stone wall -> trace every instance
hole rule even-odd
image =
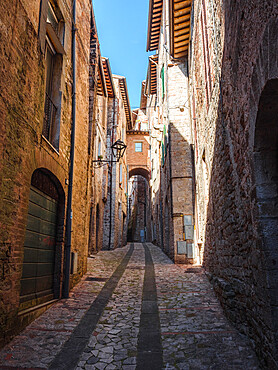
[[[107,163],[105,166],[99,167],[94,162],[92,173],[93,176],[92,181],[91,208],[90,237],[90,253],[95,253],[102,250],[103,242],[103,222],[104,212],[108,182],[108,169]],[[107,160],[107,152],[106,148],[107,140],[107,127],[108,105],[109,96],[97,95],[95,103],[96,104],[95,109],[96,112],[93,126],[95,127],[94,136],[93,158],[97,161],[99,154],[103,160]]]
[[[198,1],[194,3],[194,12],[190,60],[190,77],[192,128],[194,132],[197,198],[196,207],[198,215],[198,240],[204,252],[204,265],[227,315],[241,331],[250,337],[265,368],[277,368],[277,293],[277,269],[276,265],[277,245],[273,244],[273,231],[268,222],[262,222],[262,213],[265,219],[271,217],[273,225],[278,220],[272,204],[273,211],[266,211],[267,205],[263,197],[266,186],[254,171],[257,153],[261,136],[268,130],[274,133],[271,119],[277,99],[275,86],[269,89],[273,92],[259,104],[259,100],[267,81],[278,78],[277,57],[278,10],[276,1],[270,1],[267,5],[259,2],[235,3],[231,1],[218,2]],[[268,113],[264,117],[264,129],[259,131],[260,122],[257,113],[261,114],[264,102],[268,101]],[[267,164],[266,156],[264,168],[272,174],[271,187],[275,186],[274,173]],[[270,142],[265,138],[264,151],[270,150]]]
[[[100,52],[100,48],[97,31],[95,20],[93,15],[91,22],[90,56],[89,71],[89,134],[88,151],[93,161],[97,159],[96,139],[97,129],[96,121],[97,117],[98,106],[98,102],[100,99],[97,94],[98,88],[99,61],[101,57]],[[89,255],[97,252],[96,237],[95,233],[96,227],[96,207],[97,203],[95,201],[95,184],[94,177],[95,171],[93,162],[91,162],[89,167],[91,184],[89,189],[90,199],[89,224],[89,230],[88,251]]]
[[[191,147],[192,141],[190,116],[188,100],[188,77],[187,62],[183,60],[173,60],[169,53],[170,48],[169,31],[169,16],[168,1],[163,2],[162,22],[158,52],[157,79],[157,89],[155,110],[152,104],[153,96],[148,96],[147,113],[151,122],[151,133],[154,150],[152,159],[157,156],[161,157],[160,165],[161,169],[159,173],[157,163],[153,163],[153,173],[152,186],[158,190],[152,190],[153,216],[156,233],[162,236],[162,240],[158,242],[169,256],[177,263],[191,263],[196,260],[184,250],[178,250],[178,243],[185,240],[183,215],[191,215],[193,224],[194,219],[193,204],[193,194],[192,151]],[[157,129],[162,131],[161,137]],[[159,145],[157,139],[161,141]]]
[[[65,22],[65,33],[64,46],[66,53],[61,59],[62,63],[62,73],[57,93],[60,97],[60,135],[59,146],[56,150],[42,135],[45,92],[45,61],[44,57],[45,41],[45,20],[40,17],[40,1],[11,1],[0,4],[1,35],[0,40],[1,89],[0,104],[0,153],[2,159],[0,165],[1,189],[0,212],[0,309],[1,345],[37,315],[39,311],[19,315],[20,280],[22,275],[23,247],[28,209],[29,194],[32,175],[37,168],[45,168],[58,185],[63,195],[64,214],[68,189],[66,183],[68,179],[71,127],[72,81],[71,50],[71,23],[70,4],[61,1],[57,4],[61,11]],[[86,262],[88,235],[87,223],[88,219],[88,114],[89,90],[88,85],[89,77],[87,73],[88,67],[90,40],[90,25],[91,5],[89,1],[77,1],[77,21],[79,32],[77,39],[77,73],[78,79],[77,98],[76,147],[73,202],[73,230],[72,249],[78,253],[78,272],[70,277],[74,285],[86,270]],[[60,257],[59,268],[55,273],[57,298],[61,296],[63,276],[64,218],[61,213],[59,221],[59,230],[57,252]],[[81,23],[81,11],[84,16]]]
[[[120,159],[119,163],[114,163],[114,173],[113,182],[114,190],[113,192],[115,197],[114,203],[115,207],[114,214],[114,225],[113,229],[114,233],[114,248],[120,247],[126,244],[127,220],[127,181],[128,177],[127,170],[127,155],[125,151],[124,157]],[[121,93],[120,88],[119,80],[124,78],[119,76],[114,76],[114,82],[116,93],[118,100],[117,125],[115,131],[114,141],[121,140],[127,144],[127,138],[126,134],[127,128],[127,119],[124,107],[124,98]],[[121,167],[122,179],[120,179],[120,169]]]
[[[105,249],[113,249],[125,245],[127,241],[127,181],[128,176],[127,171],[126,152],[119,162],[113,163],[109,167],[108,181],[107,200],[105,205],[104,218],[103,247]],[[108,122],[107,151],[107,156],[115,161],[115,157],[111,156],[111,147],[112,143],[119,139],[126,143],[127,118],[125,111],[123,97],[120,88],[120,81],[125,77],[113,75],[114,86],[115,90],[115,101],[110,103]]]
[[[113,201],[113,179],[112,168],[111,164],[107,167],[108,175],[107,198],[105,205],[103,221],[103,249],[107,250],[110,249],[111,244],[112,240],[112,226],[114,222]],[[108,104],[107,127],[107,134],[106,153],[107,159],[111,159],[111,146],[114,140],[114,127],[116,120],[117,105],[116,96],[115,99],[109,99]]]
[[[89,233],[89,216],[90,194],[91,181],[90,170],[91,159],[90,152],[88,148],[90,136],[89,113],[89,97],[90,93],[89,84],[89,68],[91,33],[91,19],[92,7],[90,1],[77,0],[77,11],[76,24],[78,28],[76,39],[76,77],[77,81],[76,96],[76,123],[75,146],[74,180],[73,187],[73,213],[72,236],[72,251],[78,253],[78,268],[77,274],[73,276],[72,286],[76,284],[87,270],[88,243]],[[70,47],[70,42],[67,47]]]

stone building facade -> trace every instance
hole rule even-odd
[[[111,147],[118,140],[126,144],[126,131],[131,125],[131,113],[127,87],[126,81],[125,77],[121,76],[113,75],[113,82],[115,94],[114,100],[110,102],[110,107],[108,119],[106,153],[106,158],[110,162],[107,167],[107,188],[103,225],[103,249],[109,250],[126,245],[127,239],[127,197],[128,175],[126,151],[117,163]]]
[[[189,105],[187,60],[185,59],[184,46],[188,46],[187,33],[183,38],[183,26],[187,31],[187,25],[179,24],[181,37],[178,49],[183,58],[177,58],[173,46],[172,25],[175,21],[172,15],[171,6],[173,2],[152,0],[150,4],[147,50],[158,52],[155,56],[149,58],[149,65],[146,83],[146,92],[148,97],[147,114],[151,123],[152,153],[154,157],[160,155],[160,171],[158,171],[158,164],[153,162],[152,175],[153,173],[152,184],[153,214],[155,233],[161,236],[159,243],[167,254],[177,263],[196,263],[197,254],[195,250],[194,237],[193,181],[192,162],[192,138]],[[177,2],[176,6],[180,6],[179,13],[183,12],[188,18],[188,11],[183,10],[184,4]]]
[[[242,332],[249,336],[265,368],[278,369],[277,354],[278,343],[277,294],[278,273],[277,260],[277,149],[277,89],[278,65],[277,61],[278,5],[276,1],[262,2],[245,2],[196,0],[192,1],[150,0],[148,50],[157,50],[156,54],[151,57],[145,87],[148,96],[149,118],[151,125],[151,154],[155,159],[153,165],[154,177],[151,181],[154,220],[161,237],[155,240],[176,262],[202,262],[227,315]],[[187,229],[193,233],[194,256],[191,261],[180,256],[175,257],[175,241],[186,239]],[[180,166],[171,168],[171,155]],[[185,215],[193,215],[190,230],[186,227],[190,223]],[[184,239],[182,233],[179,215],[183,216]],[[160,162],[156,157],[160,150]]]
[[[278,225],[277,190],[277,120],[278,54],[277,50],[278,20],[278,3],[270,0],[268,4],[259,2],[235,3],[231,1],[195,1],[193,5],[189,65],[190,87],[190,102],[195,151],[196,195],[195,209],[198,216],[196,220],[197,238],[203,251],[203,263],[228,316],[240,330],[251,338],[265,368],[278,368],[278,305],[277,285],[278,281],[277,252]]]
[[[110,129],[111,121],[113,114],[113,106],[115,98],[115,91],[112,74],[109,61],[107,58],[101,57],[99,51],[97,62],[97,71],[96,76],[97,90],[94,105],[93,123],[92,126],[94,129],[93,134],[94,138],[92,173],[91,198],[90,221],[89,250],[90,255],[101,250],[103,246],[103,225],[105,205],[107,201],[107,196],[109,176],[109,170],[107,162],[103,165],[97,162],[99,160],[109,160],[109,154],[106,147],[112,144],[107,142],[108,133]]]
[[[72,62],[72,2],[56,0],[16,1],[2,2],[0,6],[1,33],[0,46],[1,75],[0,120],[1,183],[0,212],[0,343],[2,344],[40,313],[54,300],[61,297],[64,277],[65,213],[66,213],[71,145],[73,73]],[[73,182],[72,235],[72,262],[70,280],[70,286],[76,284],[86,270],[88,241],[89,198],[90,178],[89,174],[90,158],[88,154],[89,132],[89,67],[91,22],[93,17],[91,2],[77,0],[76,25],[78,29],[76,36],[76,75],[78,83],[76,87],[76,113],[75,152]]]

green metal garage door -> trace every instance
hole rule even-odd
[[[30,192],[27,226],[26,230],[24,246],[24,254],[23,269],[21,281],[20,304],[20,308],[23,309],[38,305],[53,299],[54,261],[55,263],[55,244],[57,213],[57,208],[58,202],[32,186]]]

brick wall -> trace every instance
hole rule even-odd
[[[127,158],[128,162],[129,170],[130,171],[139,167],[148,171],[150,167],[150,155],[149,134],[143,133],[139,131],[133,130],[135,131],[127,131]],[[135,152],[135,143],[142,143],[142,152]]]
[[[1,163],[0,232],[0,307],[1,345],[10,337],[35,317],[37,313],[18,316],[19,306],[20,280],[22,272],[23,247],[28,209],[29,194],[32,174],[37,168],[44,168],[50,172],[64,194],[65,208],[67,192],[66,180],[68,180],[71,125],[72,76],[71,59],[71,15],[65,2],[57,1],[65,21],[65,41],[64,45],[67,56],[63,56],[62,75],[57,92],[60,97],[60,140],[58,152],[42,137],[45,91],[45,66],[44,53],[45,31],[42,19],[39,27],[40,11],[40,1],[11,1],[0,4],[1,32],[0,44],[1,84],[0,111],[1,116],[0,129],[1,133],[0,140]],[[80,34],[77,38],[77,74],[79,83],[77,89],[76,149],[73,200],[73,237],[72,241],[73,251],[78,251],[78,273],[71,278],[73,285],[86,270],[86,252],[88,237],[86,224],[88,219],[88,126],[88,96],[89,92],[87,71],[88,67],[90,39],[90,2],[78,1],[77,21]],[[55,270],[56,294],[61,297],[63,274],[63,252],[64,218],[59,218],[60,227],[59,244],[56,251],[60,257],[59,268]],[[80,23],[81,10],[85,16]]]
[[[89,155],[88,147],[90,135],[89,114],[89,97],[90,93],[89,86],[89,65],[91,38],[91,11],[92,9],[90,1],[83,1],[79,0],[77,3],[77,12],[76,23],[78,26],[78,31],[76,39],[76,63],[77,67],[76,72],[77,85],[76,94],[77,99],[76,106],[76,124],[75,147],[75,161],[73,191],[73,200],[72,251],[78,253],[78,272],[73,278],[72,286],[76,284],[87,270],[88,243],[89,233],[89,213],[90,195],[89,191],[91,184],[91,179],[89,170],[91,158]],[[71,47],[69,42],[68,47]]]

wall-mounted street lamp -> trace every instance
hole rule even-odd
[[[104,160],[103,161],[102,156],[99,156],[97,160],[94,160],[92,161],[93,165],[95,168],[99,168],[105,165],[110,163],[114,163],[119,162],[120,158],[122,158],[125,152],[127,146],[123,141],[119,140],[118,140],[114,142],[111,147],[113,155],[116,159],[117,160]]]
[[[111,146],[114,157],[116,157],[117,160],[115,161],[117,162],[122,158],[125,152],[127,146],[123,141],[119,140],[118,140]]]

